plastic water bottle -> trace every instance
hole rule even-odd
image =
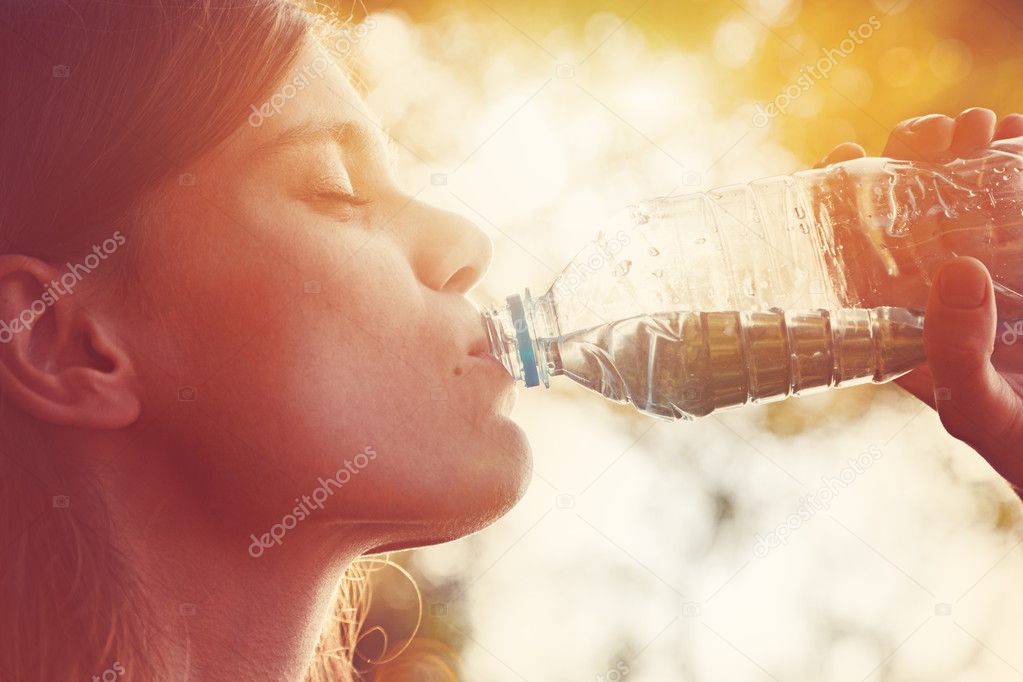
[[[549,385],[551,377],[564,376],[615,401],[630,403],[645,413],[668,419],[688,419],[720,410],[843,386],[892,380],[923,362],[922,314],[934,269],[954,254],[983,260],[994,277],[1001,320],[1023,315],[1023,138],[999,141],[976,157],[938,165],[870,157],[709,191],[653,200],[630,207],[577,255],[542,296],[516,295],[482,313],[493,354],[526,386]]]

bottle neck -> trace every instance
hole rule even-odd
[[[490,344],[490,353],[501,362],[513,378],[528,387],[542,385],[549,388],[552,367],[547,356],[547,341],[556,331],[549,295],[534,300],[527,289],[522,296],[514,295],[507,297],[505,304],[484,309],[481,314],[483,326]]]

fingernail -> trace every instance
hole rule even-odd
[[[939,289],[942,303],[950,308],[963,309],[970,309],[979,307],[984,301],[987,293],[987,275],[983,268],[970,261],[952,261],[943,267],[940,274]]]

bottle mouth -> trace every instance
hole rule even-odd
[[[543,356],[541,346],[538,342],[534,320],[535,304],[527,289],[523,296],[516,295],[508,296],[504,306],[494,306],[483,310],[481,316],[486,335],[490,345],[490,354],[499,360],[515,380],[520,381],[527,387],[538,386],[541,382],[549,388],[549,378]]]
[[[506,332],[506,326],[501,319],[501,311],[496,307],[489,307],[481,310],[481,317],[488,343],[487,353],[499,360],[513,378],[518,379],[520,372],[514,361],[516,357],[513,340]]]

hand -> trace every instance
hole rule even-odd
[[[953,436],[974,448],[1019,491],[1023,486],[1023,374],[999,373],[992,362],[998,325],[992,281],[983,264],[972,258],[955,258],[938,269],[927,300],[924,335],[928,364],[895,381],[902,387],[939,412],[943,426]],[[894,158],[938,162],[967,157],[1001,139],[1023,136],[1023,114],[1011,114],[998,122],[993,111],[977,108],[964,111],[955,119],[938,114],[903,121],[893,131],[882,155]],[[848,142],[835,148],[819,165],[825,165],[866,155],[862,147]]]
[[[1017,113],[1010,114],[998,122],[994,111],[982,108],[972,108],[964,111],[955,119],[945,115],[935,114],[908,119],[899,123],[892,132],[881,155],[885,157],[919,161],[944,162],[957,158],[968,158],[973,154],[986,148],[994,141],[1023,136],[1023,114]],[[814,167],[821,167],[829,164],[866,156],[864,149],[856,143],[844,143],[837,146]]]
[[[998,328],[992,282],[983,264],[973,258],[956,258],[940,267],[931,290],[925,314],[924,339],[928,361],[926,365],[896,380],[899,385],[938,411],[943,426],[954,437],[970,445],[1019,491],[1023,486],[1023,375],[997,372],[991,360]]]

